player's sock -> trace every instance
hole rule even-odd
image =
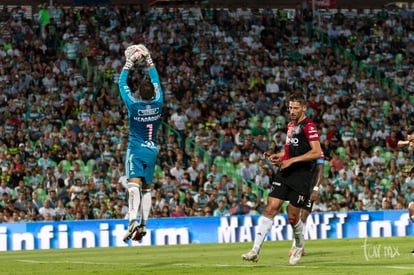
[[[140,205],[141,197],[140,190],[138,185],[134,183],[128,183],[129,201],[128,199],[129,215],[129,221],[136,220],[138,215],[139,205]]]
[[[145,226],[146,222],[148,219],[151,207],[151,193],[149,189],[145,190],[143,190],[142,195],[142,204],[141,209],[142,207],[142,214],[141,225],[144,226]]]
[[[303,230],[304,230],[302,221],[300,219],[297,224],[293,226],[293,231],[294,235],[295,243],[297,247],[302,247],[303,245],[304,240],[303,235]]]
[[[253,249],[254,250],[259,254],[261,247],[265,239],[273,224],[273,219],[270,219],[266,217],[262,217],[261,222],[258,227],[255,237]]]
[[[306,222],[305,224],[302,220],[302,229],[303,227],[302,232],[303,236],[305,235],[306,227]],[[295,236],[294,232],[293,235],[292,247],[296,245]]]

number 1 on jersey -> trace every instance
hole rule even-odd
[[[152,140],[153,134],[153,125],[151,124],[147,124],[146,126],[148,129],[148,140]]]

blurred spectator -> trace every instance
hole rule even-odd
[[[176,204],[174,208],[173,206],[173,210],[171,214],[171,217],[186,217],[186,215],[184,211],[181,206],[182,205],[177,204],[177,206]]]
[[[49,200],[46,199],[43,203],[43,205],[39,210],[40,219],[43,220],[50,220],[55,218],[56,214],[55,209],[52,208]]]
[[[217,208],[213,211],[213,216],[220,217],[225,216],[229,216],[230,214],[229,210],[225,208],[225,203],[223,201],[219,201],[218,204]]]
[[[363,210],[370,211],[375,211],[380,209],[381,207],[381,200],[374,198],[374,196],[373,192],[369,190],[367,196],[367,197],[362,200],[363,206]]]
[[[204,186],[210,173],[213,177],[210,193],[217,187],[218,198],[228,198],[229,206],[239,202],[243,185],[253,184],[263,166],[258,160],[262,152],[271,148],[277,151],[283,150],[287,107],[283,101],[290,93],[305,92],[309,100],[308,114],[318,122],[323,149],[330,166],[327,185],[321,193],[321,201],[331,210],[351,210],[347,188],[358,197],[356,209],[363,210],[366,189],[360,199],[358,190],[365,184],[375,197],[380,186],[385,194],[391,189],[395,198],[399,198],[398,207],[407,207],[402,198],[412,200],[409,187],[412,176],[404,174],[412,167],[413,150],[396,148],[394,142],[405,138],[406,130],[399,125],[414,125],[413,110],[410,106],[412,91],[410,64],[412,52],[406,50],[410,43],[406,11],[383,17],[388,11],[382,12],[380,17],[349,11],[355,25],[363,25],[367,20],[376,26],[372,31],[378,34],[388,31],[393,38],[397,32],[401,40],[377,45],[377,49],[371,49],[372,39],[364,40],[370,30],[345,28],[341,32],[332,25],[333,20],[345,20],[346,16],[340,13],[332,17],[322,18],[318,29],[312,29],[312,17],[303,9],[303,25],[289,19],[285,10],[274,13],[244,8],[224,16],[217,16],[228,9],[198,9],[203,18],[211,14],[212,19],[199,26],[193,17],[191,36],[180,33],[179,25],[170,27],[179,37],[164,37],[161,31],[150,31],[145,40],[149,47],[159,48],[157,60],[165,63],[165,70],[160,72],[167,100],[165,124],[160,129],[160,171],[154,179],[156,189],[163,188],[161,196],[169,200],[186,171],[192,184],[186,188],[193,197]],[[166,27],[167,21],[154,22],[154,9],[142,10],[120,6],[108,18],[106,27],[100,23],[107,19],[85,7],[78,8],[79,17],[72,17],[68,7],[43,5],[31,17],[27,15],[21,26],[16,25],[5,34],[0,49],[0,60],[4,64],[0,84],[0,160],[1,170],[0,195],[6,194],[0,206],[4,221],[30,220],[28,212],[20,211],[14,204],[21,196],[17,189],[24,188],[27,198],[34,193],[33,209],[38,209],[52,190],[56,190],[56,198],[64,201],[66,212],[64,219],[70,220],[88,217],[77,205],[98,194],[95,217],[121,218],[121,204],[101,206],[102,202],[126,200],[125,188],[122,184],[124,156],[126,152],[127,136],[125,124],[126,110],[118,104],[116,84],[122,53],[126,46],[141,40],[137,35],[139,28]],[[177,21],[184,20],[172,10],[156,10],[161,17],[176,16]],[[176,160],[180,162],[179,173],[168,179],[167,172],[174,168]],[[332,183],[343,177],[347,173],[346,182],[335,192]],[[231,24],[222,29],[227,19],[241,22],[244,31]],[[211,215],[212,208],[201,208],[193,215]],[[395,187],[377,183],[377,177],[395,182]],[[142,16],[141,25],[128,18],[137,12]],[[85,15],[94,17],[98,24],[89,26]],[[194,53],[172,54],[189,47],[193,49]],[[231,158],[231,165],[220,159],[214,159],[218,155]],[[290,52],[292,42],[298,44],[297,54]],[[29,47],[16,47],[21,41],[29,41]],[[3,13],[8,16],[13,12],[5,7]],[[42,219],[54,219],[48,212]],[[220,181],[225,173],[228,178],[226,183]],[[391,208],[387,200],[382,208]],[[275,47],[275,32],[279,38]],[[129,15],[123,20],[119,14]],[[330,37],[329,42],[319,38]],[[360,45],[359,51],[351,45]],[[245,161],[250,155],[254,161]],[[159,216],[165,216],[161,207]],[[188,216],[191,210],[183,208]],[[311,59],[321,62],[307,62]]]

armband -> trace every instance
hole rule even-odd
[[[319,187],[318,186],[314,186],[313,188],[313,192],[314,191],[318,192],[319,191]]]

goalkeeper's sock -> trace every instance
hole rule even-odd
[[[139,206],[141,201],[141,198],[140,189],[138,185],[134,183],[128,183],[128,189],[129,197],[128,201],[129,213],[129,221],[136,220],[138,215]]]
[[[273,219],[268,218],[264,216],[263,216],[257,230],[255,237],[253,249],[255,251],[259,254],[261,247],[265,239],[273,224]]]
[[[149,189],[147,190],[143,190],[142,203],[141,207],[142,209],[142,214],[141,225],[145,226],[146,222],[148,219],[151,207],[151,193]]]

